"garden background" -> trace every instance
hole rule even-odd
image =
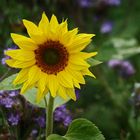
[[[97,50],[98,54],[95,58],[100,61],[95,61],[98,65],[90,69],[95,74],[96,79],[86,77],[86,85],[82,86],[81,90],[76,89],[77,95],[77,102],[70,101],[65,105],[59,108],[55,112],[55,132],[63,135],[72,119],[80,117],[89,119],[100,129],[107,140],[139,140],[140,138],[140,79],[140,4],[140,0],[61,0],[4,0],[0,0],[0,58],[1,62],[0,67],[0,81],[1,81],[8,76],[17,72],[19,70],[10,68],[5,63],[6,57],[3,52],[8,49],[12,49],[16,48],[11,39],[10,33],[26,34],[26,31],[22,23],[22,19],[27,19],[32,21],[38,23],[43,11],[45,11],[46,15],[50,18],[52,14],[56,14],[60,23],[64,19],[68,19],[69,29],[76,27],[79,27],[79,32],[92,33],[96,34],[91,44],[85,50],[89,52]],[[0,91],[0,106],[1,110],[0,115],[0,140],[14,139],[21,140],[33,140],[40,139],[44,140],[45,114],[43,109],[34,106],[28,103],[22,96],[18,95],[18,91]],[[3,98],[6,102],[2,102]]]

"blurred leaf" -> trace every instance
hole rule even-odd
[[[93,123],[88,120],[84,119],[80,118],[82,119],[77,119],[73,121],[69,127],[67,132],[65,136],[61,136],[54,134],[50,135],[48,138],[48,140],[56,140],[60,139],[61,140],[105,140],[104,136],[103,136],[99,130]]]
[[[100,59],[98,60],[105,62],[111,59],[112,57],[112,55],[116,54],[116,50],[111,44],[107,43],[108,44],[105,44],[100,48],[98,50],[99,53],[98,54],[96,57],[96,59]]]
[[[31,103],[40,107],[45,108],[46,108],[46,107],[45,103],[44,98],[39,102],[36,101],[37,89],[38,88],[33,88],[31,89],[30,89],[25,93],[23,95],[26,99],[27,100]],[[54,103],[54,110],[58,107],[64,104],[70,100],[70,98],[69,98],[66,100],[62,99],[61,97],[57,96],[56,98],[55,96]],[[46,97],[48,103],[49,96],[49,92],[46,96]]]
[[[113,38],[111,41],[113,45],[117,52],[116,54],[112,55],[112,58],[119,59],[125,59],[134,55],[140,53],[140,47],[138,47],[136,39],[132,38],[128,39],[120,38]]]
[[[128,40],[127,38],[127,40],[122,38],[114,38],[113,37],[112,42],[115,48],[121,48],[125,46],[130,47],[136,45],[137,43],[136,39],[132,38]]]
[[[138,46],[137,40],[133,38],[126,39],[124,38],[114,38],[104,43],[102,47],[98,49],[99,54],[96,57],[96,58],[101,60],[102,61],[108,61],[112,59],[126,59],[133,56],[134,55],[138,54],[139,52],[140,54],[140,46]]]
[[[16,90],[21,88],[21,85],[18,85],[14,86],[13,84],[13,80],[16,78],[17,74],[14,74],[6,78],[1,82],[0,83],[0,90]]]

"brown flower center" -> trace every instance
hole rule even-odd
[[[54,41],[50,40],[41,45],[39,45],[38,49],[35,50],[35,54],[36,64],[42,71],[48,74],[56,74],[61,71],[67,66],[68,62],[69,55],[66,49],[59,41]]]

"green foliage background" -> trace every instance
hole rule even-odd
[[[70,29],[78,26],[81,33],[82,32],[90,33],[94,33],[97,35],[93,39],[93,41],[85,51],[93,51],[97,50],[99,52],[95,59],[102,61],[103,63],[90,69],[96,75],[97,79],[86,77],[87,84],[83,86],[80,92],[80,99],[76,102],[70,101],[68,104],[69,109],[71,110],[75,118],[84,117],[90,120],[96,124],[103,133],[107,140],[140,140],[140,126],[139,117],[134,118],[134,106],[130,103],[131,98],[131,94],[134,89],[134,85],[136,82],[140,82],[140,53],[140,1],[136,0],[122,0],[120,6],[109,6],[105,7],[99,6],[95,6],[88,8],[82,8],[73,0],[23,0],[0,0],[0,59],[4,58],[3,54],[3,50],[12,46],[13,44],[10,35],[11,32],[15,32],[20,34],[26,34],[26,31],[22,23],[22,19],[26,19],[31,20],[37,23],[40,20],[42,12],[45,11],[49,18],[54,13],[58,18],[60,22],[63,18],[68,20]],[[112,59],[128,60],[132,63],[136,71],[136,73],[132,77],[125,79],[121,77],[115,72],[107,66],[107,62]],[[103,35],[100,31],[101,24],[107,19],[111,20],[113,23],[113,28],[112,32]],[[0,78],[4,75],[7,70],[9,75],[16,72],[18,70],[11,70],[9,71],[7,66],[0,65]],[[94,17],[99,13],[100,17],[98,21],[94,21]],[[59,131],[60,134],[64,132]],[[58,131],[57,129],[54,131]]]

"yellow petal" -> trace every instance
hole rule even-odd
[[[90,65],[82,58],[74,55],[70,55],[69,60],[70,63],[77,65],[81,65],[86,67],[90,67]]]
[[[80,40],[78,41],[74,44],[71,44],[72,48],[69,47],[70,54],[71,53],[76,53],[81,51],[87,47],[87,46],[91,41],[92,40],[84,41]]]
[[[66,88],[62,86],[59,86],[58,93],[59,96],[61,97],[65,100],[67,100],[68,96],[67,98],[66,89]]]
[[[87,59],[96,55],[97,55],[97,52],[93,52],[89,53],[85,52],[81,52],[73,54],[73,56],[77,56],[83,58],[83,59]]]
[[[46,39],[42,31],[32,22],[27,20],[23,20],[23,23],[26,28],[29,35],[36,43],[40,45],[41,44],[43,44],[46,40]]]
[[[85,66],[81,65],[73,64],[70,62],[69,62],[67,67],[68,67],[74,70],[82,70],[87,68],[91,66]]]
[[[38,82],[38,87],[40,90],[40,92],[43,92],[46,88],[47,82],[47,78],[48,76],[45,72],[44,74],[41,70],[40,74],[40,78]]]
[[[59,26],[62,33],[62,34],[66,34],[64,33],[68,32],[68,24],[66,19],[65,21],[60,24],[60,26]]]
[[[85,81],[83,76],[81,72],[80,71],[76,71],[69,68],[66,69],[69,74],[70,72],[70,76],[71,74],[74,80],[75,78],[79,83],[84,84],[85,84]]]
[[[79,89],[81,89],[80,85],[79,84],[78,80],[77,80],[73,78],[73,82],[75,87]]]
[[[72,88],[67,88],[66,91],[67,95],[72,99],[75,101],[76,101],[76,97],[75,90]]]
[[[82,70],[83,75],[87,75],[92,77],[95,78],[97,78],[87,69],[83,69],[85,70]]]
[[[31,67],[28,74],[28,83],[31,85],[38,81],[40,77],[41,71],[36,65],[35,65]]]
[[[27,90],[31,89],[34,85],[29,84],[28,81],[24,83],[21,89],[20,94],[24,94]]]
[[[13,58],[14,59],[16,59],[22,61],[29,61],[35,58],[35,55],[33,51],[21,50],[22,49],[18,49],[14,50],[9,50],[5,52],[5,54]]]
[[[73,37],[74,36],[78,33],[78,28],[75,28],[69,31]]]
[[[8,50],[4,52],[4,54],[9,56],[13,58],[15,57],[16,58],[15,56],[18,55],[16,54],[20,52],[20,49],[16,49],[14,50]]]
[[[5,59],[6,64],[11,67],[14,67],[14,64],[16,60],[10,59],[6,60]]]
[[[36,61],[35,60],[29,61],[25,61],[11,60],[12,61],[8,60],[10,61],[6,60],[6,62],[9,66],[16,68],[26,68],[31,66],[35,64]],[[14,62],[14,63],[13,64],[13,62]],[[10,65],[10,64],[11,64],[12,65]]]
[[[56,30],[52,36],[52,37],[55,36],[55,39],[59,40],[62,44],[64,44],[63,41],[60,40],[63,40],[63,36],[67,31],[68,33],[67,25],[67,21],[65,21],[61,23],[56,29]]]
[[[78,39],[90,39],[96,35],[94,34],[88,34],[82,33],[77,35]]]
[[[76,28],[72,30],[68,32],[67,31],[64,35],[63,33],[62,36],[60,38],[60,43],[61,41],[63,45],[64,44],[66,47],[69,46],[72,42],[72,41],[75,37],[75,36],[78,32],[78,28]],[[69,48],[68,47],[68,49],[69,49]]]
[[[73,88],[73,83],[71,75],[67,72],[63,71],[59,72],[57,75],[57,79],[60,84],[65,87],[72,88]]]
[[[24,82],[28,79],[28,73],[29,69],[27,68],[23,69],[18,73],[18,74],[16,78],[13,83],[15,85],[20,84]]]
[[[25,93],[25,91],[26,91],[30,88],[34,86],[35,86],[36,82],[39,80],[40,76],[40,69],[36,66],[32,66],[29,70],[28,75],[28,79],[23,85],[22,89],[21,90],[21,94]]]
[[[43,31],[46,36],[48,34],[49,26],[49,21],[45,13],[46,12],[43,12],[41,20],[39,23],[39,27],[42,31],[42,33]]]
[[[48,87],[51,93],[52,97],[55,97],[58,89],[58,81],[56,76],[54,75],[48,75],[49,82],[48,80],[49,84],[48,82]]]
[[[59,24],[55,15],[52,15],[50,22],[50,25],[51,29],[56,29]]]
[[[69,53],[74,53],[82,51],[91,41],[91,38],[96,35],[92,34],[78,34],[76,38],[75,36],[75,39],[71,45],[69,47],[69,51],[72,51]]]
[[[43,92],[38,89],[38,90],[36,98],[37,103],[39,103],[45,96],[45,95],[49,93],[49,90],[46,88]]]
[[[11,32],[11,36],[15,44],[19,46],[21,49],[28,50],[34,50],[38,48],[38,47],[33,40],[27,37],[20,35],[12,33]]]

